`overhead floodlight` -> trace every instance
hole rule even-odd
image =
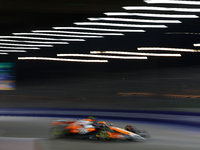
[[[200,33],[196,33],[188,32],[168,32],[164,34],[189,34],[196,35],[200,35]]]
[[[157,47],[140,47],[136,49],[140,50],[149,51],[147,50],[156,51],[170,51],[185,52],[200,52],[200,50],[189,49],[175,48],[171,48]]]
[[[200,18],[196,15],[190,15],[174,14],[160,14],[144,13],[134,13],[118,12],[107,12],[109,13],[104,13],[105,15],[110,16],[135,16],[150,17],[154,17],[169,18]]]
[[[0,53],[0,55],[8,55],[8,53]]]
[[[29,43],[42,44],[70,44],[67,42],[49,42],[35,41],[26,41],[22,40],[24,41],[18,40],[12,40],[4,39],[0,39],[1,42],[8,42],[21,43]]]
[[[141,19],[134,19],[120,18],[112,18],[106,17],[102,17],[100,18],[87,18],[91,21],[99,21],[103,20],[108,21],[116,21],[131,22],[135,22],[150,23],[181,23],[181,21],[177,20],[155,20]]]
[[[139,6],[125,6],[127,7],[122,7],[126,10],[146,10],[161,11],[171,11],[186,12],[200,12],[200,9],[190,8],[172,8],[160,7],[156,7],[142,6],[137,7]]]
[[[0,52],[27,52],[24,50],[0,50]]]
[[[83,32],[75,32],[65,31],[51,30],[34,30],[32,32],[36,33],[34,32],[39,33],[56,33],[71,34],[77,34],[92,35],[125,35],[121,33],[97,33]]]
[[[0,48],[5,49],[36,49],[34,50],[39,49],[41,48],[36,47],[8,47],[0,46]]]
[[[74,62],[79,62],[94,63],[106,63],[109,61],[107,60],[92,60],[78,59],[71,59],[57,58],[42,57],[18,57],[18,60],[44,60],[55,61],[59,61]]]
[[[200,43],[196,43],[198,44],[192,44],[196,47],[199,47],[200,45]]]
[[[164,57],[181,57],[181,54],[172,54],[166,53],[168,54],[164,53],[147,53],[133,52],[118,51],[90,51],[91,54],[110,54],[125,55],[129,55],[144,56],[149,56]]]
[[[151,4],[179,4],[194,5],[200,5],[200,1],[191,1],[177,0],[144,0],[144,2]]]
[[[37,45],[23,44],[18,44],[4,43],[0,43],[0,45],[4,45],[13,46],[21,46],[34,47],[53,47],[53,45]]]
[[[84,54],[57,54],[57,56],[61,56],[70,57],[68,56],[75,57],[88,57],[103,58],[118,59],[147,59],[147,57],[135,57],[131,56],[133,57],[121,56],[116,56],[102,55],[98,55]]]
[[[111,23],[107,23],[93,22],[78,22],[73,24],[80,25],[94,25],[107,26],[111,26],[126,27],[131,27],[146,28],[167,28],[167,26],[163,25],[146,25],[132,24],[123,24]]]
[[[101,31],[116,32],[145,32],[145,30],[130,30],[124,29],[126,30],[122,29],[112,29],[98,28],[92,28],[78,27],[53,27],[53,29],[57,29],[70,30],[84,30],[97,31]]]
[[[45,38],[33,37],[19,36],[0,36],[0,38],[6,38],[11,39],[9,38],[16,39],[29,39],[38,40],[42,40],[57,41],[86,41],[83,39],[61,39],[49,38]]]
[[[84,35],[85,36],[80,35],[82,36],[78,35],[70,35],[56,34],[50,34],[36,33],[11,33],[14,35],[26,35],[41,36],[48,36],[63,37],[68,37],[83,38],[103,38],[103,36],[86,36]]]

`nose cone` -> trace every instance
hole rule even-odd
[[[139,135],[134,135],[132,138],[133,140],[138,141],[144,141],[146,139],[141,136]]]

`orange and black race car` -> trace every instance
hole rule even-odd
[[[99,120],[99,122],[94,119],[83,119],[79,120],[75,120],[71,121],[67,120],[57,120],[52,122],[52,128],[50,129],[50,133],[52,138],[62,138],[66,137],[73,138],[94,139],[98,139],[106,141],[109,140],[126,140],[139,141],[144,140],[149,137],[150,137],[148,133],[145,131],[141,131],[131,125],[127,125],[124,129],[110,125],[106,125],[106,123],[102,121],[100,122]]]

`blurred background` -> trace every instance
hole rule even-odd
[[[197,111],[200,106],[200,68],[198,45],[199,39],[199,23],[200,5],[198,1],[192,4],[170,3],[164,3],[148,0],[133,0],[116,1],[67,0],[47,0],[42,1],[36,0],[2,0],[0,7],[0,70],[0,107],[26,107],[71,108],[89,108],[112,109],[138,109],[183,110]],[[68,56],[58,56],[58,54],[67,54]],[[41,60],[44,58],[48,58],[48,60]],[[102,55],[98,57],[92,55]],[[126,6],[134,6],[133,8]]]

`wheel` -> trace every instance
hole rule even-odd
[[[50,130],[50,134],[51,138],[55,139],[62,138],[64,135],[64,128],[63,128],[59,126],[55,126],[57,127],[52,127]]]
[[[110,136],[109,138],[108,133],[105,128],[101,128],[97,136],[100,140],[105,141],[106,141],[110,140]]]

